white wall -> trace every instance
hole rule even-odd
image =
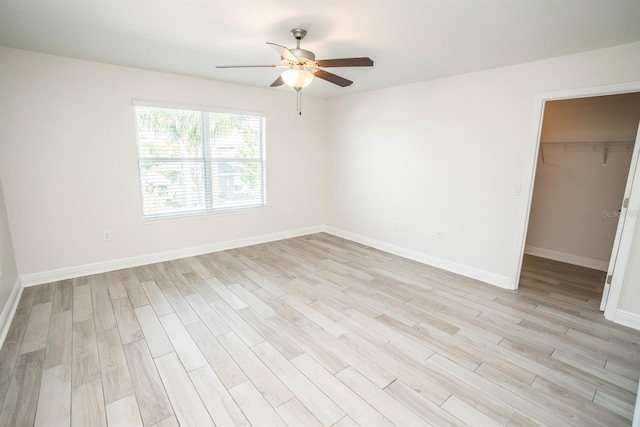
[[[0,269],[2,273],[0,280],[0,313],[4,309],[11,293],[18,280],[18,272],[15,259],[12,240],[7,217],[5,200],[4,197],[2,184],[0,181]],[[4,319],[0,319],[0,327],[3,326]]]
[[[604,85],[640,80],[640,42],[602,50],[354,95],[331,100],[329,114],[330,129],[328,158],[329,176],[327,225],[383,246],[405,250],[419,258],[435,261],[454,270],[464,272],[498,285],[507,286],[514,280],[521,237],[520,225],[526,213],[527,173],[535,116],[535,97],[538,93]],[[520,195],[513,194],[513,186],[520,186]]]
[[[0,48],[0,153],[0,167],[18,269],[22,276],[171,251],[316,226],[323,224],[326,123],[326,100],[305,96],[303,116],[296,115],[294,91],[254,88],[9,49]],[[133,114],[131,103],[133,99],[182,104],[213,106],[267,113],[267,209],[242,213],[206,216],[146,223],[142,220]],[[102,230],[111,230],[112,241],[103,241]],[[274,78],[265,75],[266,85]]]
[[[540,159],[537,166],[536,179],[527,238],[527,253],[600,270],[606,272],[608,265],[618,222],[616,213],[621,207],[631,159],[632,151],[613,151],[608,154],[607,166],[603,168],[603,152],[578,151],[578,147],[572,146],[565,151],[545,149],[545,164]]]
[[[604,166],[604,147],[587,144],[545,145],[544,142],[581,142],[634,141],[640,119],[640,93],[609,96],[552,101],[546,103],[541,138],[545,161],[540,157],[538,162],[527,239],[527,253],[606,271],[608,264],[619,218],[615,214],[621,206],[633,151],[633,144],[615,145],[608,149],[606,166]]]

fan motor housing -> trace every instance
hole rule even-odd
[[[295,48],[297,49],[290,49],[291,53],[296,57],[300,59],[304,59],[310,61],[315,61],[315,56],[313,52],[303,49]]]

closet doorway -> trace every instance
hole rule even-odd
[[[619,243],[619,221],[631,165],[640,116],[640,92],[554,100],[545,101],[539,140],[538,155],[525,246],[525,258],[520,280],[539,281],[541,288],[545,286],[544,277],[536,277],[538,271],[553,270],[556,290],[566,293],[587,291],[586,295],[599,302],[605,283],[614,245]],[[583,283],[588,283],[592,290],[581,289]]]

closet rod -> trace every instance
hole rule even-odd
[[[543,164],[545,164],[544,146],[548,145],[561,146],[572,145],[576,145],[593,146],[594,152],[599,146],[603,147],[603,166],[607,165],[608,151],[609,147],[626,145],[628,149],[634,146],[635,141],[630,140],[628,141],[564,141],[566,142],[557,141],[540,142],[541,147],[540,148],[541,156]]]
[[[586,145],[626,145],[630,144],[633,145],[635,141],[631,140],[626,141],[555,141],[541,142],[541,145],[567,145],[571,144]]]

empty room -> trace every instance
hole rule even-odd
[[[640,226],[636,233],[640,203],[640,4],[638,0],[539,1],[535,0],[390,0],[38,1],[0,1],[0,426],[618,426],[640,427]]]

